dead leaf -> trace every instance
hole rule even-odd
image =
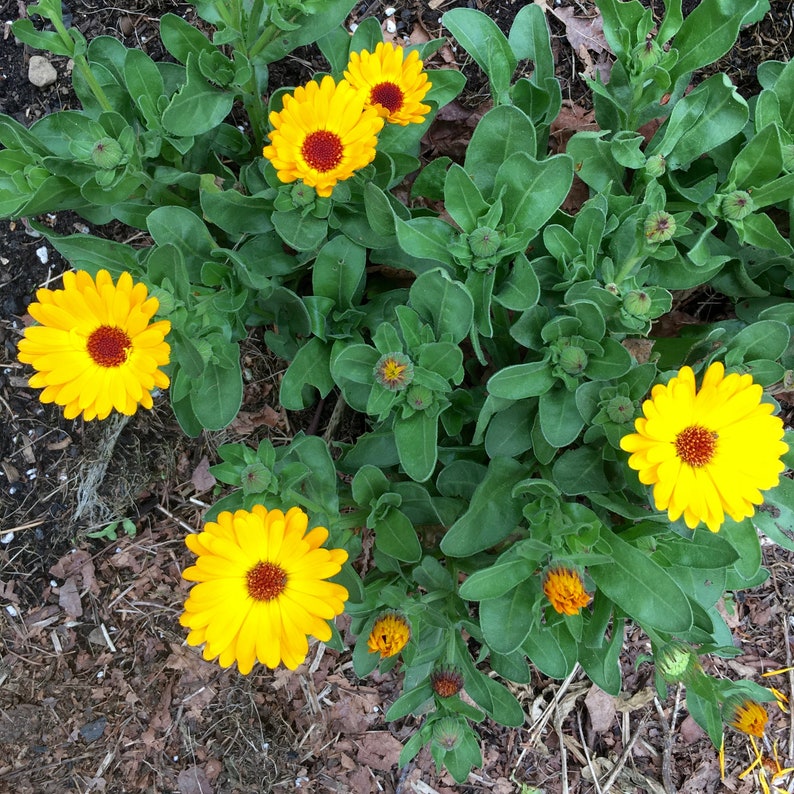
[[[680,735],[685,744],[693,744],[701,740],[707,736],[705,732],[695,721],[690,715],[687,715],[681,723],[679,730]]]
[[[283,423],[281,415],[269,405],[265,405],[260,411],[256,412],[240,411],[235,419],[229,427],[234,432],[240,435],[249,435],[255,431],[258,427],[265,426],[274,428]]]
[[[611,52],[603,33],[603,21],[600,14],[587,18],[574,16],[574,9],[569,6],[550,9],[554,15],[566,25],[566,36],[574,52],[578,52],[583,44],[587,50],[600,54],[606,51]]]
[[[597,732],[604,732],[611,729],[614,723],[616,714],[615,702],[615,698],[602,690],[594,684],[590,689],[584,700],[586,706],[589,714],[593,730]]]
[[[65,555],[54,565],[48,570],[51,575],[59,579],[66,579],[71,576],[75,576],[80,590],[88,590],[97,596],[101,592],[95,577],[95,568],[92,556],[84,549],[74,549]]]
[[[213,788],[202,767],[194,766],[181,771],[178,776],[177,781],[178,790],[179,794],[213,794]]]
[[[628,697],[623,694],[616,699],[615,706],[620,712],[631,712],[643,707],[652,702],[656,694],[654,689],[650,687],[645,688]]]
[[[209,462],[207,456],[203,456],[194,470],[191,476],[191,481],[197,493],[201,493],[210,489],[216,484],[216,480],[209,470]]]
[[[75,577],[69,576],[59,590],[59,606],[69,615],[75,618],[79,617],[83,614],[83,610],[77,585]]]

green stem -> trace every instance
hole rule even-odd
[[[616,275],[614,283],[619,286],[630,274],[637,264],[642,262],[644,260],[643,256],[638,254],[630,258],[626,261]]]
[[[351,529],[365,526],[369,511],[365,509],[359,509],[349,513],[340,514],[334,525],[334,529]]]

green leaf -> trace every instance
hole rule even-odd
[[[599,590],[642,626],[665,632],[678,633],[690,630],[693,620],[692,611],[686,596],[678,585],[665,571],[642,552],[602,526],[597,550],[611,555],[613,561],[590,567],[589,573]]]
[[[414,527],[408,518],[397,508],[392,507],[386,510],[382,518],[375,523],[373,527],[375,534],[375,545],[381,552],[402,561],[411,563],[420,561],[422,554],[422,549]]]
[[[659,549],[666,559],[677,565],[700,569],[713,569],[726,568],[733,564],[738,558],[738,552],[722,534],[716,534],[704,529],[696,529],[690,539],[671,534],[660,539]]]
[[[471,178],[460,165],[453,163],[446,172],[444,192],[445,208],[452,218],[464,232],[471,233],[477,228],[479,219],[488,212],[489,207]]]
[[[675,83],[678,78],[694,71],[715,61],[727,52],[737,40],[740,26],[744,17],[756,5],[756,0],[703,0],[684,20],[673,41],[673,46],[678,53],[678,60],[670,71],[671,82]]]
[[[357,304],[363,292],[365,277],[366,254],[365,249],[340,234],[325,244],[318,254],[312,269],[312,283],[314,294],[332,299],[338,308],[347,308]]]
[[[247,196],[236,190],[225,190],[218,192],[200,191],[200,203],[206,220],[234,236],[269,232],[273,227],[270,217],[273,208],[272,201],[261,196]]]
[[[772,219],[764,213],[756,213],[748,216],[735,224],[737,231],[742,242],[760,248],[773,250],[781,256],[790,256],[794,253],[794,249],[789,241],[783,237]]]
[[[522,519],[522,508],[520,503],[512,497],[513,487],[527,476],[526,468],[511,458],[494,458],[490,462],[485,476],[474,492],[468,509],[449,529],[440,544],[444,554],[455,557],[466,557],[491,547],[511,534]]]
[[[775,360],[781,357],[789,345],[791,333],[789,328],[785,323],[774,320],[757,320],[740,331],[729,340],[726,347],[727,351],[736,351],[742,354],[741,361],[751,361],[755,359],[762,359]]]
[[[524,253],[518,253],[507,277],[502,283],[498,293],[494,295],[494,300],[505,308],[517,311],[524,311],[537,304],[540,296],[540,285],[537,274]]]
[[[747,143],[739,152],[732,164],[726,182],[735,188],[747,190],[765,185],[780,175],[782,168],[782,141],[779,127],[775,124],[770,124],[764,128]]]
[[[201,52],[214,53],[219,52],[206,36],[201,33],[196,27],[177,15],[170,13],[165,13],[160,19],[160,34],[163,44],[168,51],[172,55],[182,64],[186,64],[190,55],[197,57]]]
[[[566,450],[554,463],[552,471],[553,480],[563,493],[570,495],[577,495],[592,492],[608,493],[610,489],[604,470],[604,462],[600,451],[590,446],[586,446],[576,449]]]
[[[142,108],[141,99],[147,97],[152,106],[156,108],[158,100],[164,93],[164,85],[162,77],[155,63],[146,53],[138,49],[128,49],[125,54],[124,69],[124,79],[130,95],[138,106]],[[146,118],[151,123],[155,120]]]
[[[317,337],[313,337],[299,349],[283,376],[279,394],[279,401],[286,410],[301,410],[310,406],[315,400],[315,388],[319,393],[321,398],[327,396],[333,388],[335,384],[330,372],[331,345],[322,341]]]
[[[532,581],[524,581],[513,589],[498,597],[484,600],[480,604],[480,622],[485,640],[489,647],[499,653],[506,654],[513,652],[521,646],[536,621],[536,611],[533,607],[538,595],[538,584]]]
[[[540,395],[538,415],[541,432],[546,440],[551,446],[559,449],[574,442],[584,426],[584,422],[577,408],[575,393],[564,388],[557,387]]]
[[[499,598],[533,575],[535,564],[521,558],[503,562],[497,563],[487,568],[475,571],[462,583],[459,589],[460,598],[477,601]]]
[[[47,51],[55,55],[71,57],[76,53],[74,43],[64,41],[58,33],[51,31],[37,31],[30,19],[16,19],[12,25],[13,33],[20,41],[36,49]]]
[[[620,654],[623,647],[624,633],[624,620],[617,619],[613,622],[612,635],[606,647],[594,649],[582,644],[579,649],[579,662],[591,681],[608,694],[618,696],[621,690],[622,679],[619,661]]]
[[[517,61],[507,39],[492,19],[482,12],[472,9],[459,8],[446,12],[442,18],[442,23],[472,57],[491,81],[496,100],[500,102],[500,96],[508,89]]]
[[[727,76],[721,73],[709,77],[676,104],[664,128],[664,135],[656,146],[656,135],[646,154],[662,154],[666,159],[668,169],[679,169],[738,134],[747,122],[749,112],[747,103],[737,92]]]
[[[420,259],[429,259],[449,265],[454,265],[454,259],[449,249],[451,244],[458,234],[450,224],[437,218],[427,217],[419,217],[406,221],[399,218],[395,219],[397,236],[400,247],[408,254]]]
[[[234,99],[234,94],[214,87],[200,73],[196,56],[189,54],[187,61],[187,81],[172,98],[163,112],[162,119],[163,127],[174,136],[195,136],[209,131],[218,126],[230,113]]]
[[[786,477],[781,477],[777,486],[766,495],[766,503],[758,509],[757,513],[752,519],[753,523],[772,540],[787,550],[794,551],[794,481]]]
[[[577,662],[578,650],[577,643],[564,626],[559,625],[551,627],[539,627],[525,638],[522,648],[534,665],[544,674],[552,678],[563,679],[572,672]]]
[[[297,211],[275,211],[272,215],[273,224],[277,232],[286,244],[298,251],[312,252],[317,250],[326,238],[328,230],[328,221],[311,215],[301,216]]]
[[[206,430],[220,430],[230,424],[237,414],[242,403],[242,375],[239,360],[239,350],[236,343],[222,347],[213,347],[213,351],[219,362],[210,361],[206,365],[203,373],[191,386],[190,403],[197,419]]]
[[[417,687],[404,693],[394,701],[385,714],[385,719],[389,721],[401,718],[413,713],[419,713],[422,706],[433,698],[433,690],[431,686],[428,682],[424,682]]]
[[[734,564],[735,571],[746,580],[752,580],[758,572],[762,563],[762,553],[758,534],[752,520],[747,518],[740,522],[728,520],[722,525],[720,533],[738,553],[738,558]]]
[[[493,375],[489,380],[486,387],[491,396],[515,400],[539,396],[549,391],[554,385],[556,381],[547,362],[539,361],[505,367]]]
[[[430,478],[437,463],[438,417],[429,415],[426,411],[418,411],[408,418],[396,418],[394,424],[394,434],[400,461],[407,475],[417,482],[423,482]]]
[[[411,304],[424,320],[432,322],[436,338],[459,342],[468,335],[474,317],[474,303],[468,291],[458,282],[452,280],[446,272],[440,269],[434,269],[421,274],[414,282],[409,291]]]
[[[504,162],[516,152],[524,153],[536,151],[536,135],[534,125],[528,116],[516,107],[505,105],[490,109],[477,124],[466,152],[464,167],[487,201],[493,195],[498,171]]]
[[[534,65],[531,81],[537,85],[542,85],[542,79],[555,77],[554,63],[548,26],[543,9],[533,3],[519,9],[509,33],[508,40],[515,57],[520,60],[527,59],[533,61]]]

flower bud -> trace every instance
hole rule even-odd
[[[643,70],[646,70],[657,64],[661,59],[663,55],[663,50],[651,35],[648,35],[645,41],[639,46],[635,52],[640,65]]]
[[[657,670],[668,683],[688,682],[701,668],[697,656],[693,651],[690,646],[683,642],[674,641],[664,646],[659,653],[656,662]]]
[[[95,144],[91,154],[92,160],[97,167],[104,170],[110,170],[115,168],[121,163],[123,156],[123,152],[121,146],[115,139],[108,137],[103,137]]]
[[[578,375],[582,373],[586,367],[588,362],[588,357],[585,351],[581,347],[574,345],[570,345],[561,351],[559,359],[559,364],[563,371],[570,375]]]
[[[631,290],[623,297],[623,304],[624,308],[628,313],[640,318],[648,317],[650,313],[652,302],[648,293],[643,290]]]
[[[437,721],[434,726],[433,733],[433,741],[446,751],[450,752],[456,749],[460,744],[462,740],[462,727],[458,719],[451,716],[447,716]]]
[[[474,256],[480,258],[485,258],[493,256],[497,253],[502,242],[501,235],[497,231],[487,227],[481,227],[474,230],[468,237],[468,243],[471,251]]]
[[[290,195],[294,206],[297,207],[302,207],[310,205],[316,200],[316,192],[314,188],[298,181],[291,189]]]
[[[431,674],[430,682],[434,692],[441,698],[448,698],[458,694],[463,689],[464,683],[464,678],[462,674],[456,667],[446,666],[435,669]]]
[[[610,420],[618,424],[624,424],[630,422],[634,417],[634,403],[628,396],[618,395],[609,400],[606,406],[606,411]]]
[[[666,160],[662,155],[658,154],[647,158],[645,165],[645,172],[648,177],[657,178],[663,175],[666,170]]]
[[[736,221],[741,220],[751,214],[754,209],[754,203],[749,193],[742,190],[737,190],[723,197],[721,204],[722,214],[726,219]]]
[[[433,402],[434,398],[433,391],[427,387],[418,384],[411,387],[408,391],[406,397],[406,401],[410,407],[417,411],[425,410]]]
[[[256,461],[244,468],[241,473],[241,483],[244,494],[255,493],[262,493],[267,489],[271,482],[273,476],[271,471],[260,461]]]
[[[676,229],[676,221],[670,214],[664,211],[658,211],[650,214],[644,224],[644,233],[647,240],[651,243],[657,244],[665,242],[669,240],[674,236]]]
[[[407,356],[399,352],[392,352],[381,357],[376,364],[373,371],[374,379],[383,387],[391,391],[400,391],[406,389],[413,379],[414,375],[413,363]]]

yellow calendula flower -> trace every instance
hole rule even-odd
[[[737,730],[748,735],[760,738],[763,737],[766,725],[768,721],[768,714],[765,708],[757,702],[750,700],[745,700],[730,706],[731,715],[729,724]]]
[[[307,533],[308,517],[298,506],[291,508],[285,513],[258,505],[251,511],[221,512],[216,522],[208,522],[200,534],[186,536],[186,545],[197,557],[196,563],[183,572],[183,578],[194,582],[179,622],[190,630],[186,641],[192,646],[204,645],[203,655],[206,660],[218,659],[220,667],[228,668],[236,661],[241,674],[249,674],[256,660],[272,669],[282,663],[293,671],[303,662],[308,652],[307,634],[326,642],[332,637],[332,631],[328,622],[343,612],[348,593],[342,585],[325,581],[339,572],[348,555],[345,550],[321,548],[329,533],[325,527],[315,527]]]
[[[718,531],[727,514],[737,522],[754,514],[754,506],[763,503],[761,491],[774,487],[785,467],[780,458],[789,448],[782,440],[784,431],[782,419],[772,415],[773,405],[761,401],[764,390],[747,374],[725,374],[723,365],[716,361],[706,371],[701,387],[697,390],[693,370],[686,365],[667,385],[657,384],[642,407],[644,416],[635,420],[635,433],[622,437],[620,447],[631,454],[627,464],[638,472],[641,483],[652,485],[656,510],[667,510],[671,522],[683,516],[688,527],[693,529],[702,521],[712,531]]]
[[[560,614],[575,615],[579,613],[581,608],[589,604],[591,597],[586,591],[581,575],[576,571],[563,567],[553,567],[546,572],[543,583],[543,590],[553,607]]]
[[[368,105],[374,108],[390,122],[405,126],[411,123],[421,123],[432,108],[421,102],[432,85],[423,69],[423,65],[415,49],[406,56],[402,47],[380,42],[373,53],[363,49],[360,53],[351,53],[347,69],[344,74],[346,80],[356,88],[365,92]]]
[[[367,166],[375,158],[377,137],[384,123],[374,108],[365,108],[365,97],[344,80],[337,84],[329,75],[320,82],[312,81],[284,97],[282,111],[270,113],[270,121],[274,128],[269,134],[271,144],[264,147],[263,154],[274,166],[281,181],[287,183],[300,179],[307,185],[314,188],[320,197],[329,197],[336,183],[351,177],[355,171]]]
[[[385,388],[391,391],[400,391],[406,389],[413,380],[414,374],[413,364],[409,358],[400,352],[387,353],[379,359],[374,368],[373,373],[376,381]]]
[[[370,652],[379,652],[382,659],[393,656],[402,650],[408,642],[411,636],[410,625],[405,617],[395,612],[387,612],[380,616],[375,622],[368,639],[368,648]]]
[[[30,304],[27,310],[39,324],[27,328],[19,345],[19,361],[32,365],[37,372],[29,378],[30,387],[43,389],[39,399],[45,403],[55,403],[64,407],[64,416],[69,420],[82,414],[85,420],[104,419],[114,410],[127,415],[134,414],[139,405],[149,409],[153,406],[152,389],[168,387],[170,378],[158,368],[169,363],[170,347],[164,340],[171,327],[167,320],[150,322],[160,306],[158,300],[149,296],[145,284],[134,283],[129,273],[122,273],[115,285],[108,271],[100,270],[95,279],[86,271],[66,272],[63,276],[63,289],[39,289],[36,294],[37,301]]]

